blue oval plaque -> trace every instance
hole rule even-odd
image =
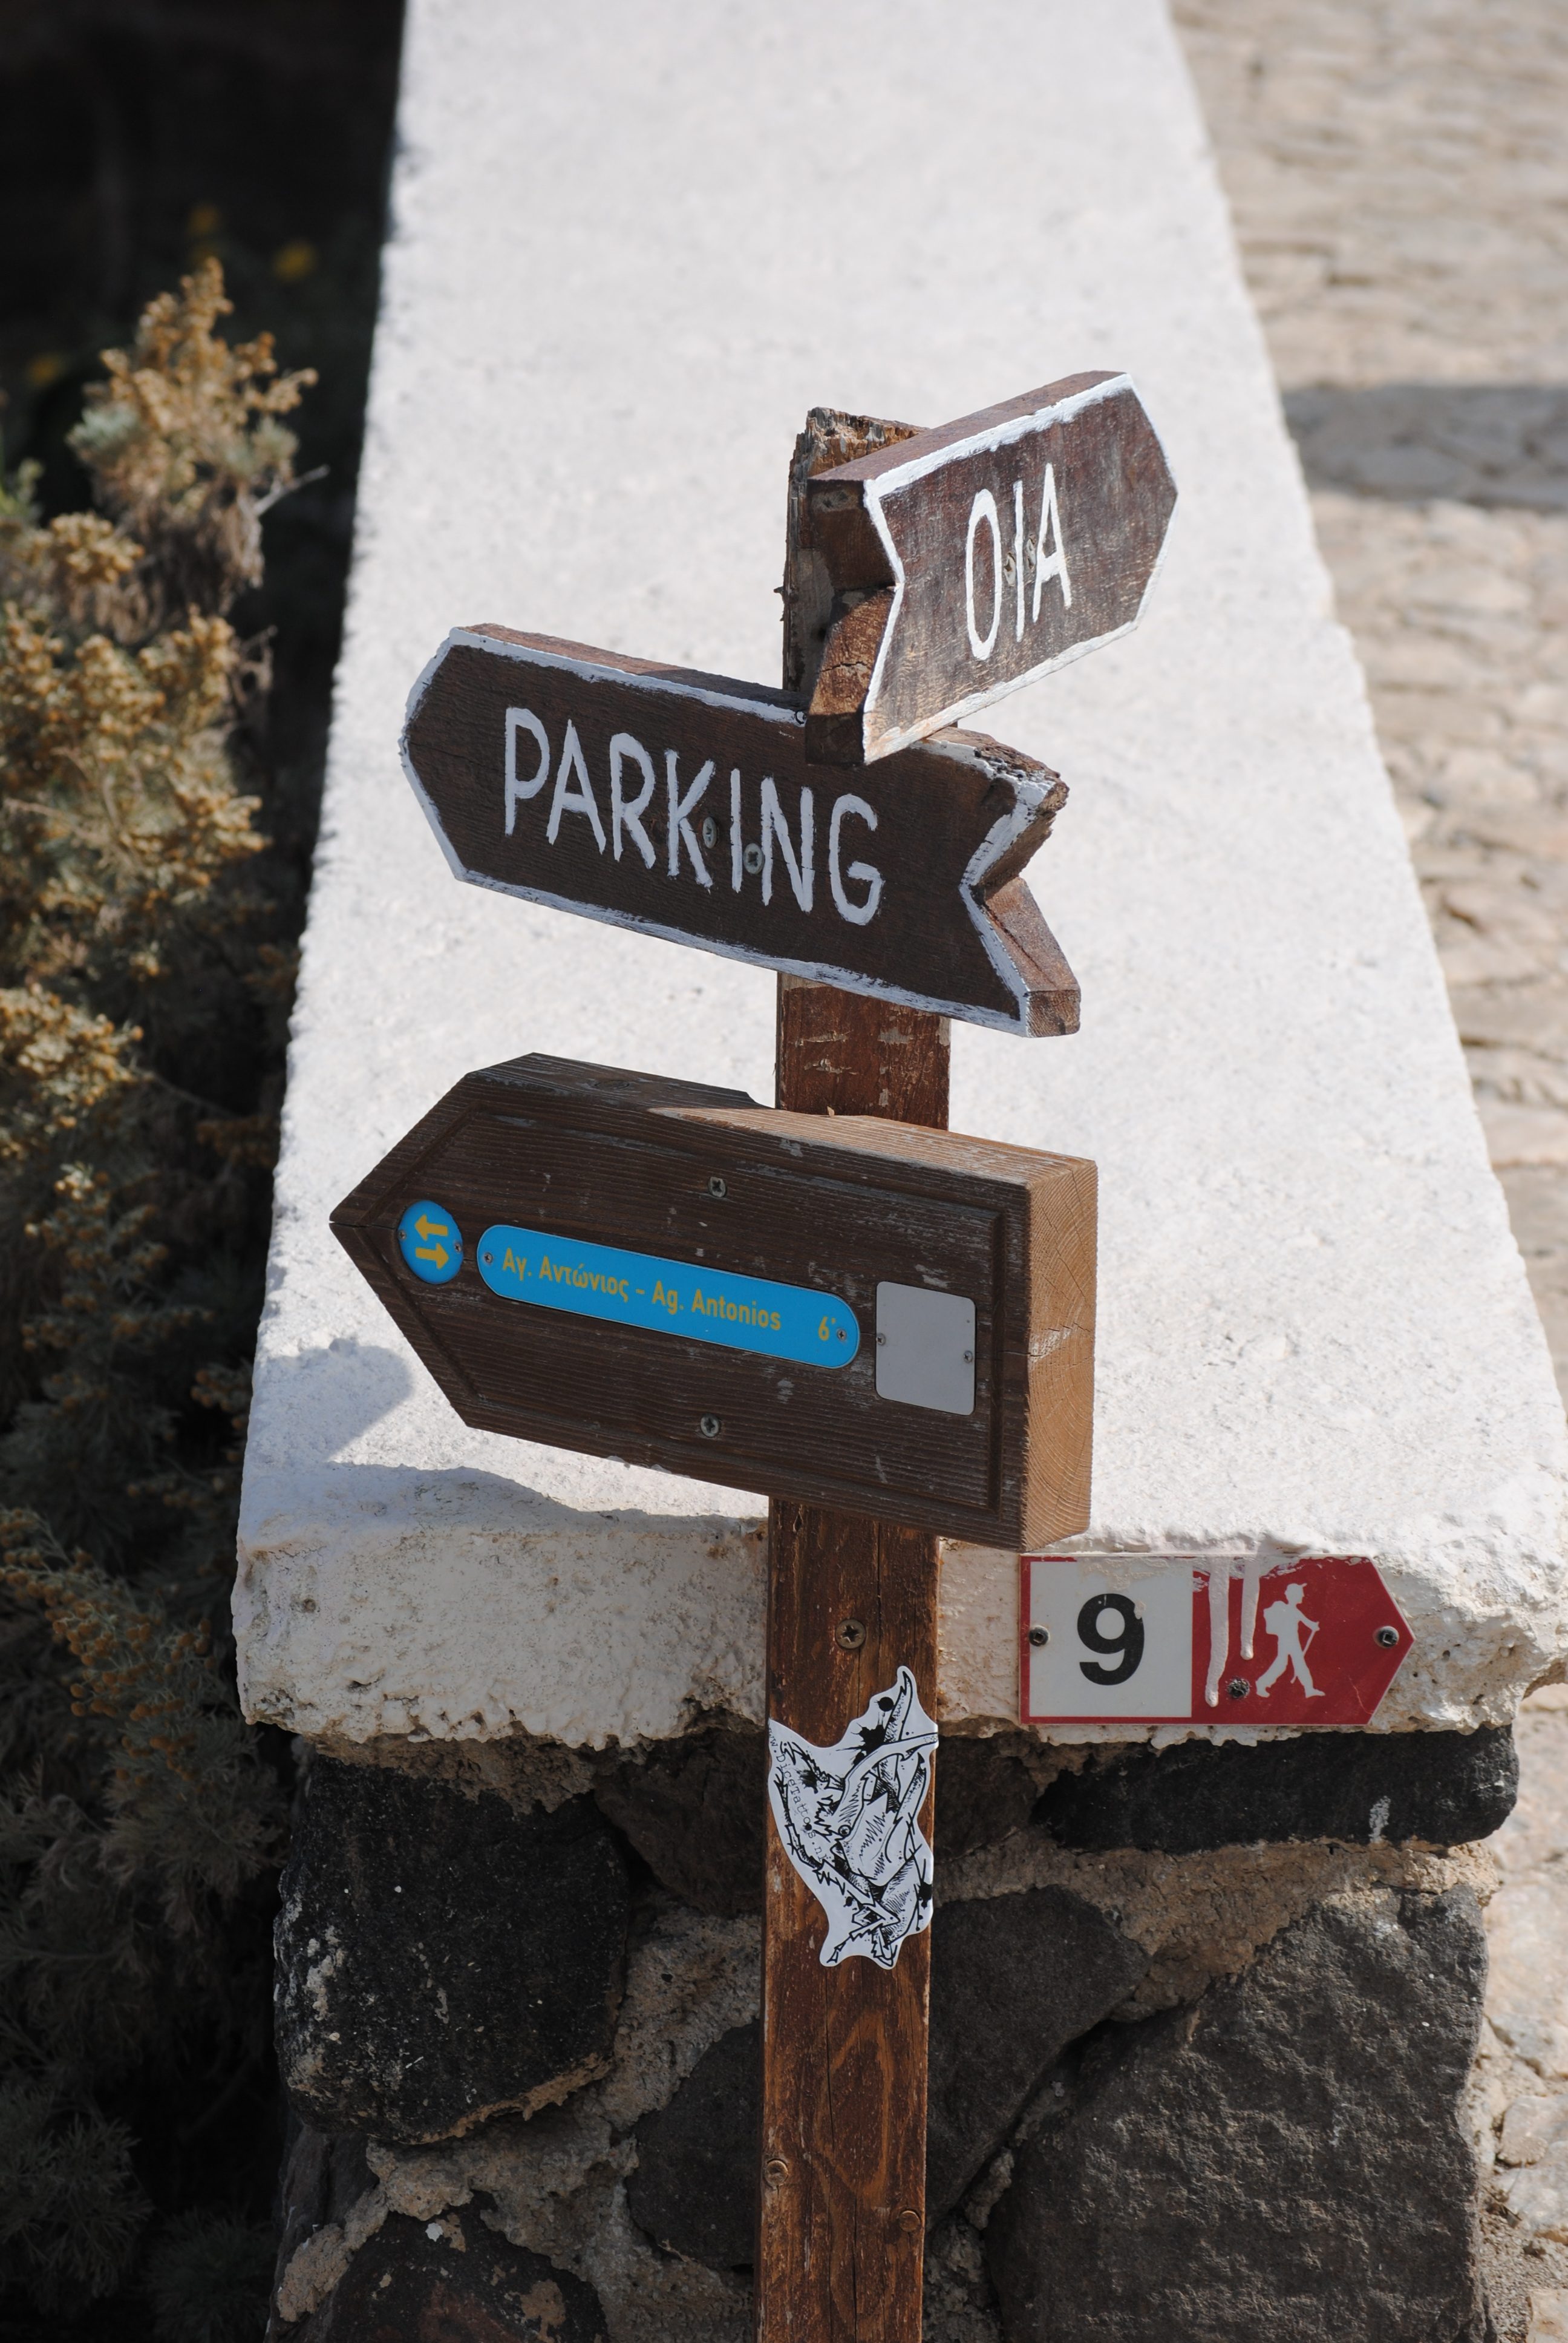
[[[859,1323],[845,1302],[822,1292],[498,1223],[486,1230],[477,1244],[478,1272],[489,1290],[506,1298],[809,1364],[837,1368],[852,1362],[859,1346]]]
[[[463,1254],[461,1235],[455,1219],[437,1203],[424,1198],[408,1206],[398,1225],[397,1239],[404,1262],[416,1277],[427,1283],[444,1283],[455,1278],[461,1268]]]

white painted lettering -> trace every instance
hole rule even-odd
[[[584,759],[575,723],[568,720],[553,795],[551,810],[547,829],[547,841],[554,846],[558,840],[562,814],[568,811],[582,813],[588,818],[600,854],[605,850],[606,839]],[[568,786],[574,775],[578,785],[575,791]]]
[[[551,746],[543,723],[530,709],[508,709],[506,715],[505,777],[505,833],[510,837],[514,832],[518,803],[534,797],[541,789],[548,777]],[[522,781],[518,773],[518,734],[524,730],[530,735],[538,749],[538,766],[531,779]]]
[[[1071,608],[1072,590],[1065,557],[1053,465],[1048,463],[1045,469],[1040,520],[1034,549],[1035,564],[1031,623],[1039,620],[1042,589],[1048,579],[1055,578],[1060,585],[1064,610]]]
[[[970,649],[977,659],[989,660],[1000,629],[1002,596],[1002,561],[1000,518],[995,498],[989,488],[978,491],[971,507],[966,538],[966,615]],[[975,588],[975,543],[982,521],[990,530],[991,543],[991,572],[992,603],[988,629],[982,637],[977,626]]]
[[[771,901],[774,843],[779,845],[799,907],[805,912],[811,911],[813,896],[813,792],[804,786],[800,792],[800,847],[798,860],[786,818],[780,807],[775,783],[769,776],[761,782],[762,863],[762,900],[766,904]]]
[[[672,879],[678,878],[681,849],[683,842],[699,886],[711,890],[712,882],[689,818],[705,794],[715,771],[713,759],[705,760],[686,793],[681,794],[678,776],[676,750],[666,749],[666,766],[668,813],[668,875]],[[703,826],[705,838],[714,826],[709,817]]]
[[[623,828],[633,838],[646,867],[652,869],[656,853],[640,820],[650,801],[657,783],[653,759],[638,741],[628,733],[619,732],[613,737],[609,745],[612,851],[616,861],[621,859]],[[622,776],[626,761],[633,762],[642,773],[642,788],[636,798],[628,801],[623,793]]]
[[[868,925],[878,910],[883,890],[883,876],[875,867],[859,860],[841,870],[840,831],[845,818],[853,815],[862,820],[872,832],[878,828],[878,818],[873,809],[860,797],[847,794],[836,799],[830,818],[829,834],[829,880],[833,900],[841,918],[857,927]],[[845,892],[845,876],[868,890],[859,904],[852,901]]]
[[[743,854],[741,834],[741,776],[739,769],[732,769],[730,779],[730,821],[729,825],[732,891],[738,893],[741,890],[743,870]]]
[[[1025,538],[1023,484],[1015,480],[1013,491],[1014,527],[1015,640],[1022,641],[1025,624]]]

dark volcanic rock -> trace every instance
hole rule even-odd
[[[756,2022],[727,2032],[703,2056],[665,2108],[645,2115],[635,2129],[639,2162],[627,2181],[628,2204],[633,2218],[658,2244],[720,2270],[751,2266],[754,2256],[760,2098],[760,2026]]]
[[[731,1916],[762,1909],[767,1759],[764,1736],[757,1729],[722,1727],[655,1746],[643,1761],[626,1761],[600,1776],[593,1792],[603,1813],[619,1828],[664,1886],[704,1913]]]
[[[318,2133],[291,2118],[278,2194],[279,2240],[274,2291],[297,2250],[327,2222],[341,2222],[353,2206],[377,2185],[361,2141],[351,2136],[335,2137]],[[275,2309],[267,2329],[269,2343],[300,2331],[281,2321]]]
[[[938,2220],[955,2207],[990,2156],[1002,2145],[1055,2057],[1123,2000],[1149,1967],[1149,1956],[1090,1904],[1064,1890],[1049,1888],[940,1906],[933,1920],[927,2186],[927,2220]]]
[[[1488,2329],[1480,2300],[1475,2237],[1477,2176],[1461,2107],[1481,2013],[1486,1948],[1474,1896],[1461,1889],[1442,1896],[1390,1894],[1320,1906],[1281,1934],[1239,1979],[1211,1988],[1194,2006],[1106,2032],[1089,2046],[1058,2117],[1025,2148],[987,2232],[989,2259],[1010,2343],[1479,2343]]]
[[[1328,1839],[1352,1844],[1418,1840],[1441,1846],[1487,1837],[1507,1818],[1517,1795],[1518,1765],[1510,1728],[1483,1726],[1471,1733],[1317,1733],[1249,1747],[1235,1744],[1188,1743],[1160,1751],[1145,1745],[1097,1753],[1082,1771],[1052,1781],[1039,1801],[1034,1815],[1062,1845],[1080,1849],[1138,1848],[1183,1854],[1267,1841]]]
[[[1038,1796],[1038,1773],[1023,1755],[1023,1735],[971,1736],[944,1734],[936,1767],[935,1842],[939,1863],[996,1843],[1029,1822]],[[1038,1744],[1032,1754],[1039,1765]]]
[[[335,2289],[308,2318],[276,2330],[293,2343],[607,2343],[607,2329],[597,2295],[584,2281],[490,2230],[472,2206],[427,2224],[395,2214],[361,2247]]]
[[[620,1995],[629,1896],[624,1857],[589,1797],[573,1799],[552,1813],[520,1815],[498,1795],[475,1795],[409,1773],[316,1757],[282,1890],[277,1932],[276,2027],[282,2074],[295,2108],[317,2131],[356,2131],[406,2144],[448,2136],[496,2110],[542,2106],[604,2069]]]
[[[666,1743],[601,1771],[593,1792],[603,1813],[623,1833],[662,1885],[699,1910],[727,1916],[762,1909],[767,1759],[764,1735],[753,1727],[722,1726]],[[944,1736],[936,1773],[936,1845],[941,1860],[993,1844],[1029,1822],[1038,1794],[1038,1775],[1021,1754],[1021,1736],[970,1737]]]
[[[1050,2063],[1065,2046],[1122,2000],[1148,1967],[1148,1956],[1085,1902],[1063,1890],[1048,1889],[939,1907],[933,1922],[927,2213],[933,2221],[950,2210],[991,2154],[1002,2145]],[[759,2028],[754,2024],[729,2031],[708,2051],[664,2109],[644,2117],[636,2128],[639,2164],[627,2185],[632,2217],[656,2242],[722,2270],[750,2265],[754,2248],[759,2106]]]

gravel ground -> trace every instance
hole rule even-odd
[[[1491,1149],[1564,1389],[1568,1392],[1568,7],[1563,1],[1177,0],[1176,15],[1214,138],[1250,283],[1265,326],[1313,498],[1320,541],[1367,675],[1380,735],[1428,904]],[[1489,1914],[1493,1957],[1477,2132],[1490,2167],[1499,2343],[1568,2338],[1568,1690],[1535,1694],[1521,1720],[1522,1798],[1494,1845],[1503,1880]]]

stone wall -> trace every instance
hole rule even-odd
[[[1480,1913],[1492,1869],[1473,1845],[1507,1815],[1514,1777],[1507,1732],[1466,1735],[1337,1735],[1239,1747],[1050,1751],[1024,1735],[947,1739],[939,1765],[928,2173],[928,2338],[946,2343],[1231,2343],[1269,2329],[1302,2343],[1483,2343],[1472,2075],[1486,1964]],[[537,2337],[556,2343],[740,2343],[749,2334],[757,2168],[762,1736],[725,1725],[632,1756],[491,1744],[480,1756],[390,1747],[311,1758],[278,1926],[278,2042],[298,2129],[287,2170],[274,2338],[367,2343],[440,2313],[443,2337]]]

